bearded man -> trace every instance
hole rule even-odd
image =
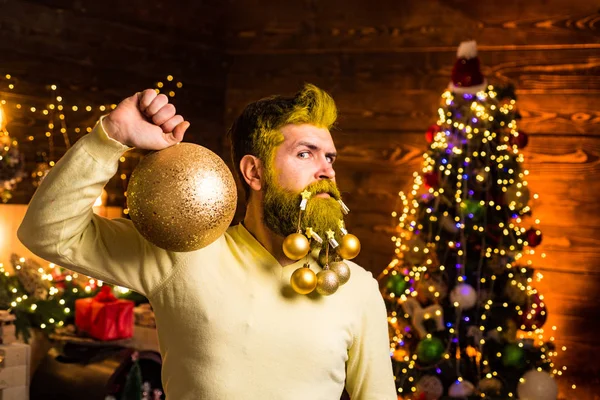
[[[189,125],[165,96],[150,89],[125,99],[110,114],[102,118],[91,133],[78,141],[52,169],[33,197],[17,236],[31,251],[49,261],[113,284],[127,287],[147,296],[155,312],[163,365],[162,380],[168,400],[332,400],[339,399],[345,387],[353,400],[396,400],[391,364],[385,307],[373,275],[348,260],[352,278],[332,296],[301,295],[289,290],[292,273],[304,264],[316,273],[323,270],[313,255],[298,261],[289,259],[281,248],[285,237],[297,231],[299,223],[326,238],[326,232],[337,227],[343,215],[333,167],[337,154],[330,132],[337,114],[333,99],[318,87],[307,85],[293,97],[273,96],[248,105],[230,129],[234,165],[247,195],[247,208],[243,222],[234,226],[213,243],[195,252],[177,253],[163,250],[146,241],[128,219],[105,219],[94,214],[91,208],[105,185],[116,172],[120,156],[132,147],[158,151],[180,142]],[[302,216],[299,205],[305,190],[314,194]]]

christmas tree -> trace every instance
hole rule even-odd
[[[422,170],[414,173],[413,186],[407,194],[400,192],[402,211],[392,214],[397,220],[396,234],[392,238],[396,245],[396,256],[380,276],[381,290],[387,304],[392,359],[399,398],[426,400],[454,398],[545,400],[556,400],[557,387],[552,375],[556,370],[551,358],[554,353],[554,344],[543,340],[543,327],[548,315],[542,295],[535,288],[534,266],[527,260],[543,239],[530,206],[531,196],[520,150],[527,145],[527,135],[516,128],[519,117],[514,87],[494,88],[481,73],[475,42],[465,42],[460,45],[449,88],[442,95],[438,121],[426,133],[430,147],[424,155]]]

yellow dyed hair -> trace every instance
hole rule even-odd
[[[249,194],[249,188],[241,175],[240,162],[243,157],[248,154],[258,157],[265,164],[265,168],[270,171],[275,150],[284,140],[281,128],[289,124],[309,124],[322,128],[332,129],[337,117],[337,110],[334,101],[330,95],[313,84],[305,84],[302,90],[291,97],[273,96],[259,100],[248,105],[234,122],[229,131],[233,164],[247,195]]]

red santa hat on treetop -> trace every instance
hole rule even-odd
[[[475,94],[486,89],[487,85],[487,81],[481,72],[479,59],[477,56],[477,48],[476,41],[465,41],[460,44],[457,51],[457,58],[452,71],[452,80],[449,86],[450,91],[458,93],[468,93]]]

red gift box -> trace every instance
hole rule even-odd
[[[117,299],[112,293],[110,286],[103,286],[100,292],[93,298],[89,298],[79,299],[75,301],[75,323],[78,329],[92,337],[101,340],[114,340],[128,338],[132,337],[133,333],[134,317],[133,312],[134,306],[134,302],[129,300]]]

